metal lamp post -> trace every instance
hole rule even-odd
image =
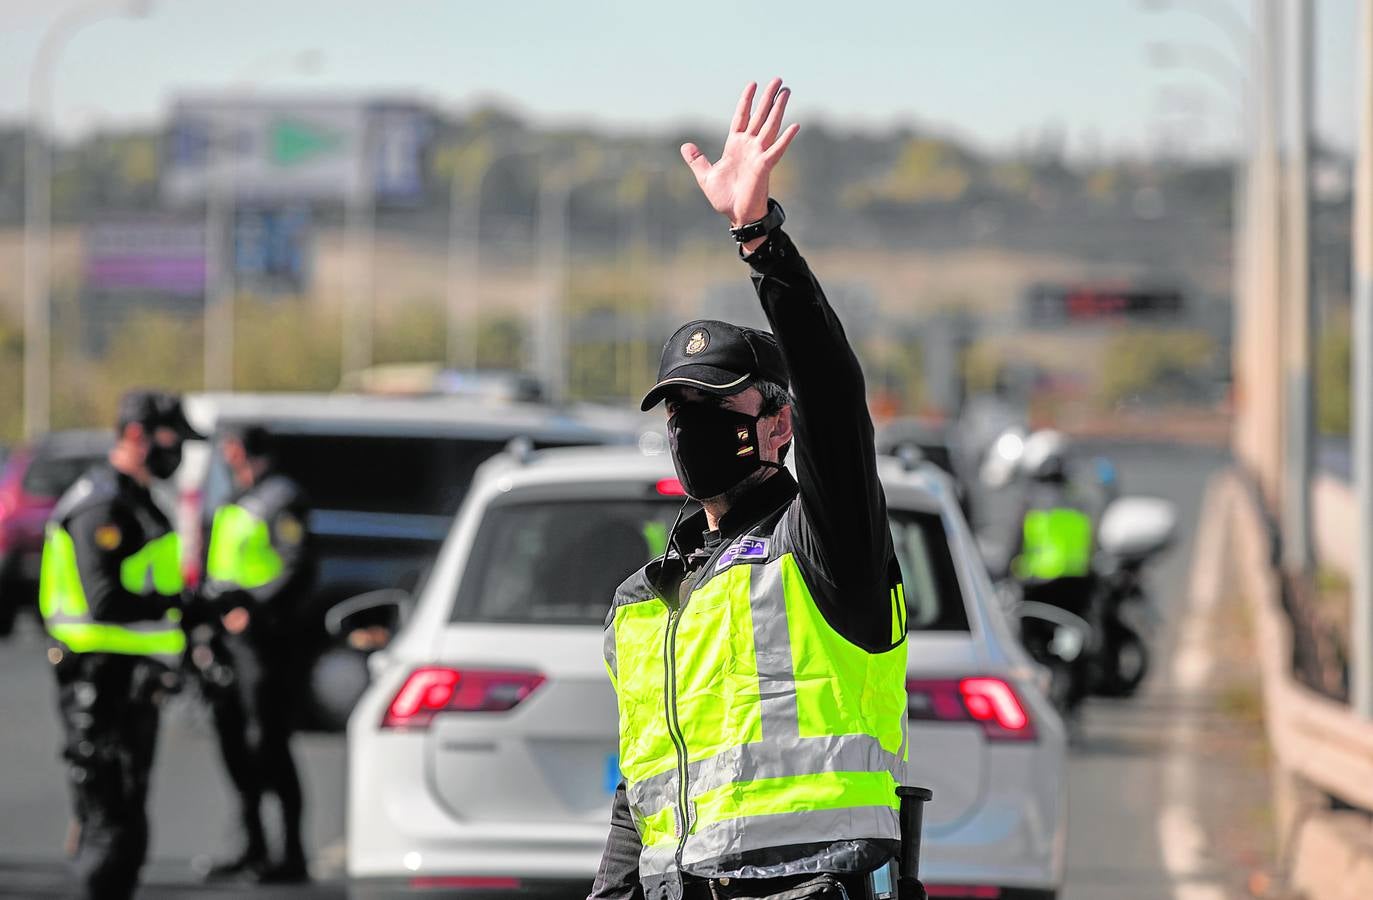
[[[481,211],[486,179],[499,164],[517,157],[536,155],[541,151],[537,148],[517,148],[494,155],[487,159],[469,190],[464,191],[460,181],[461,170],[455,165],[450,182],[449,238],[446,301],[446,364],[453,369],[465,365],[475,370],[478,365],[477,317],[479,312],[481,280],[480,271]],[[468,312],[472,327],[465,331],[461,326],[462,310],[462,296],[465,291],[469,299]],[[464,263],[466,271],[466,279],[459,275]]]
[[[204,348],[204,383],[206,390],[233,390],[236,328],[234,263],[232,246],[233,226],[236,213],[235,153],[223,151],[232,140],[234,128],[217,117],[210,122],[205,232],[206,262]],[[319,50],[304,50],[282,57],[278,54],[263,54],[240,68],[231,81],[232,90],[250,94],[256,86],[253,75],[272,62],[286,62],[299,73],[311,73],[320,67],[322,56]]]
[[[56,64],[67,43],[85,27],[113,15],[144,16],[152,9],[149,0],[135,0],[113,10],[98,2],[84,3],[65,12],[48,28],[40,44],[31,69],[29,87],[29,121],[26,137],[24,266],[23,434],[29,440],[50,429],[51,362],[50,248],[51,240],[51,169],[50,148],[44,142],[53,108],[53,78]]]

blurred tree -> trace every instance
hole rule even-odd
[[[1319,338],[1315,376],[1317,428],[1322,435],[1349,436],[1351,425],[1351,365],[1352,361],[1351,328],[1348,312],[1336,316],[1322,328]]]
[[[887,173],[874,181],[853,187],[845,192],[845,198],[851,205],[861,205],[875,201],[882,201],[908,204],[935,201],[951,201],[962,197],[973,180],[975,165],[971,154],[953,142],[927,137],[915,137],[908,140],[900,150],[895,162]]]
[[[0,441],[11,443],[19,439],[22,432],[22,331],[17,324],[8,320],[0,320]]]
[[[198,390],[202,384],[202,333],[200,320],[166,312],[138,311],[112,328],[103,355],[94,358],[84,354],[76,342],[77,329],[55,331],[69,337],[55,346],[52,407],[54,428],[109,428],[121,394],[126,390],[143,387],[181,391]],[[60,304],[59,321],[69,318],[76,304]]]
[[[1104,354],[1105,361],[1099,393],[1101,400],[1109,406],[1162,391],[1170,394],[1169,399],[1185,399],[1186,386],[1179,391],[1180,386],[1195,385],[1209,378],[1214,368],[1217,346],[1211,335],[1198,331],[1165,330],[1130,328],[1111,339]]]
[[[528,338],[528,325],[523,319],[507,314],[482,316],[478,324],[477,356],[479,369],[504,370],[521,370],[525,367]]]
[[[421,362],[442,362],[446,353],[446,324],[443,312],[436,301],[412,299],[404,303],[384,320],[377,323],[374,348],[374,359],[377,364]]]
[[[921,411],[924,400],[924,383],[921,352],[918,344],[879,337],[869,341],[858,350],[870,394],[883,412],[891,414],[914,414]]]
[[[241,391],[289,390],[304,391],[331,391],[339,385],[341,332],[337,306],[308,303],[295,299],[262,300],[243,296],[236,305],[237,325],[235,356],[235,385]]]

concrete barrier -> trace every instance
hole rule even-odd
[[[1352,574],[1359,542],[1349,538],[1358,533],[1355,500],[1352,487],[1345,481],[1323,473],[1315,478],[1312,485],[1312,531],[1316,554],[1323,565],[1328,565],[1348,575]]]
[[[1210,493],[1206,515],[1221,515],[1232,524],[1228,561],[1232,582],[1244,594],[1253,618],[1261,671],[1265,726],[1274,757],[1274,775],[1280,839],[1293,886],[1312,900],[1340,900],[1373,896],[1373,724],[1358,718],[1344,705],[1309,690],[1292,676],[1292,629],[1282,605],[1281,585],[1271,557],[1271,539],[1264,515],[1255,496],[1234,473],[1226,473],[1221,488]],[[1325,509],[1328,516],[1339,516],[1338,494],[1332,494],[1336,502]]]

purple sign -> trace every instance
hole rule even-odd
[[[199,297],[203,295],[207,268],[203,222],[179,222],[158,219],[110,221],[86,226],[84,234],[84,272],[87,289],[97,291],[140,291]]]

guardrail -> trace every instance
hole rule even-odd
[[[1253,619],[1261,665],[1265,728],[1275,758],[1280,836],[1294,885],[1313,898],[1373,897],[1373,733],[1373,724],[1356,716],[1347,706],[1312,691],[1293,678],[1293,631],[1282,601],[1282,586],[1275,562],[1274,532],[1259,499],[1235,474],[1228,474],[1226,489],[1218,492],[1219,510],[1207,510],[1210,515],[1223,515],[1231,524],[1230,570],[1235,586],[1245,594]]]

